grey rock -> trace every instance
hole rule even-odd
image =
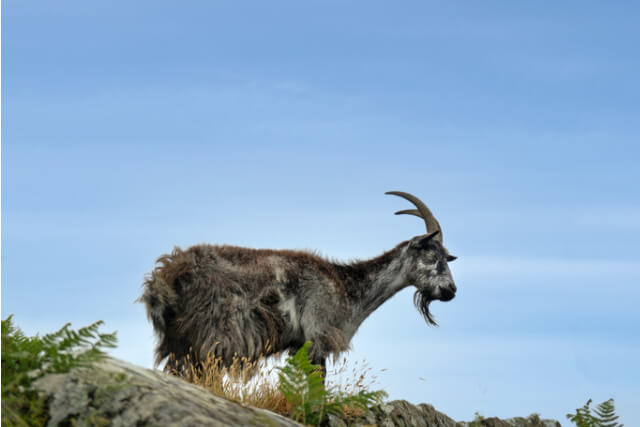
[[[409,426],[414,427],[456,427],[457,425],[455,421],[446,415],[435,410],[432,406],[427,404],[413,405],[406,401],[402,400],[387,402],[373,407],[369,413],[354,419],[343,420],[334,418],[330,419],[328,423],[329,427],[341,427],[346,426],[361,427],[375,425],[381,427]]]
[[[90,368],[76,368],[65,374],[48,375],[35,382],[36,389],[47,398],[50,418],[47,426],[55,426],[74,422],[78,425],[117,426],[302,426],[292,420],[262,409],[246,407],[216,396],[204,389],[158,371],[141,368],[113,358],[107,358]]]
[[[403,400],[396,401],[386,402],[372,408],[370,413],[358,418],[346,420],[331,418],[328,423],[328,427],[343,427],[347,426],[360,427],[375,425],[381,427],[561,427],[559,422],[552,420],[541,420],[535,413],[526,418],[511,418],[503,420],[496,418],[484,418],[480,420],[471,422],[458,422],[438,411],[432,405],[426,404],[413,405]]]
[[[503,420],[495,417],[485,418],[484,417],[476,421],[468,422],[462,422],[458,423],[458,427],[561,427],[561,425],[558,421],[549,419],[542,419],[536,414],[532,414],[525,418],[521,417],[508,418]]]

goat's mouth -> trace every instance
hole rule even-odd
[[[455,296],[455,291],[451,289],[447,288],[441,288],[440,290],[440,294],[438,298],[441,301],[446,302],[452,300]]]

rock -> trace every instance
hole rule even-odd
[[[69,373],[48,375],[35,382],[36,389],[47,397],[50,419],[47,426],[68,425],[132,426],[302,426],[292,420],[265,410],[245,407],[217,396],[202,388],[161,372],[138,367],[116,359],[108,357],[91,368],[74,368]]]
[[[502,420],[496,417],[486,418],[482,417],[478,420],[470,422],[460,422],[457,427],[561,427],[561,424],[557,420],[544,419],[540,419],[539,415],[535,414],[532,414],[525,418],[519,417],[510,418]]]
[[[381,427],[409,426],[414,427],[457,427],[457,422],[446,415],[434,409],[433,406],[427,404],[413,405],[406,401],[402,400],[387,402],[374,406],[368,414],[353,419],[343,420],[335,418],[329,419],[328,427],[341,427],[345,426],[362,427],[375,425]]]
[[[559,422],[552,420],[541,420],[538,415],[533,414],[526,418],[511,418],[503,420],[496,418],[484,418],[480,420],[471,422],[457,422],[446,415],[436,410],[432,405],[426,404],[413,405],[403,400],[387,402],[372,408],[371,413],[361,417],[349,420],[329,419],[329,427],[341,427],[345,426],[362,427],[374,425],[381,427],[486,427],[561,427]]]

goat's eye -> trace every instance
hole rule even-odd
[[[446,259],[448,261],[446,262],[451,262],[457,259],[457,257],[452,255],[448,255]]]

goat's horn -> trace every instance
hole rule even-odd
[[[416,209],[409,209],[407,210],[403,210],[395,212],[396,215],[404,214],[408,214],[416,216],[422,218],[422,216],[420,212]]]
[[[415,210],[405,210],[396,212],[396,214],[410,214],[421,217],[425,222],[427,233],[431,233],[437,230],[441,232],[433,238],[442,242],[442,231],[438,222],[427,206],[418,198],[408,193],[397,191],[389,191],[384,194],[395,195],[406,199],[414,204],[419,209]]]

